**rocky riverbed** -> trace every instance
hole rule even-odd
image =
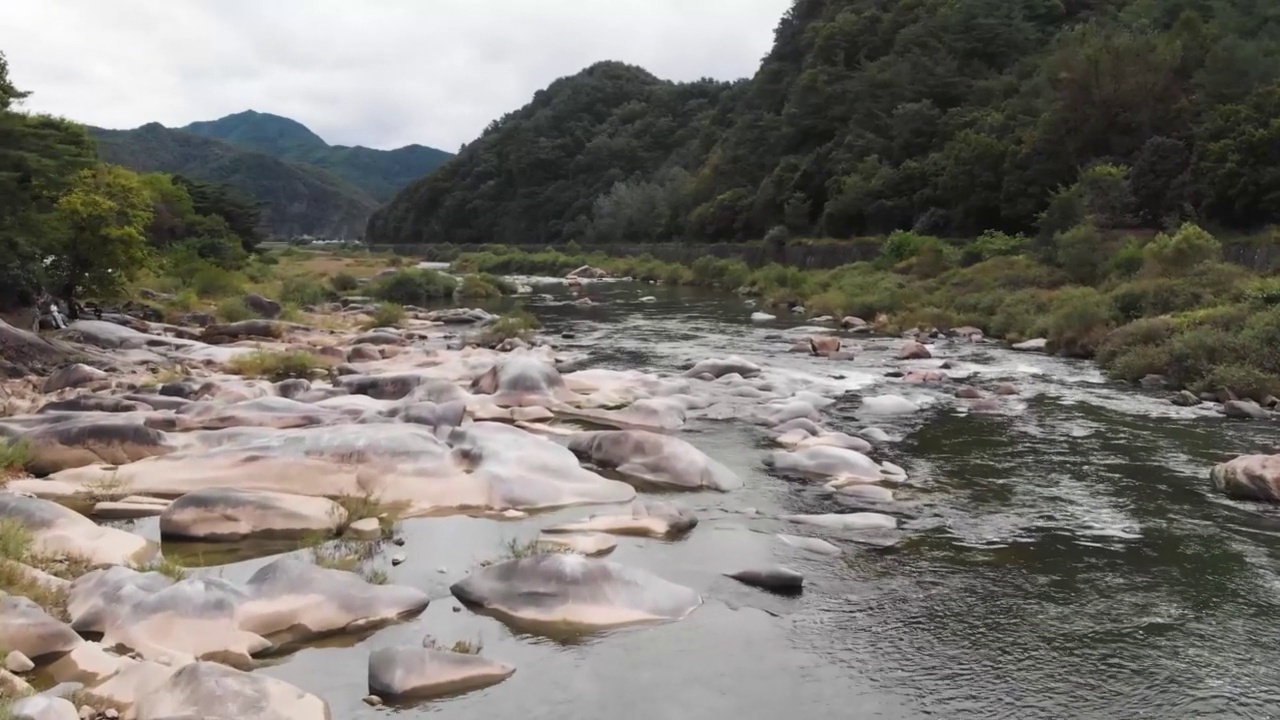
[[[17,564],[48,607],[10,596],[0,608],[0,647],[26,657],[4,680],[46,692],[22,703],[41,718],[79,717],[80,707],[128,718],[344,718],[427,712],[443,704],[474,713],[544,717],[821,717],[853,707],[881,716],[1061,717],[1078,713],[1242,716],[1276,698],[1257,634],[1242,618],[1270,607],[1274,520],[1269,508],[1215,494],[1207,478],[1213,465],[1268,449],[1269,411],[1249,423],[1225,420],[1216,405],[1175,406],[1170,392],[1109,385],[1089,364],[1012,351],[963,331],[953,337],[879,338],[850,320],[755,316],[741,299],[618,282],[521,280],[536,287],[527,304],[545,323],[542,337],[493,349],[465,346],[492,318],[485,310],[413,310],[401,328],[358,329],[369,309],[349,301],[304,324],[269,321],[187,328],[116,318],[78,322],[51,339],[2,328],[11,366],[41,372],[5,382],[0,434],[28,448],[33,476],[9,479],[0,514],[30,533],[32,565],[56,564],[60,578]],[[274,381],[241,377],[246,357],[299,352],[328,360],[314,377]],[[1214,471],[1218,487],[1247,498],[1274,494],[1272,464],[1255,458]]]

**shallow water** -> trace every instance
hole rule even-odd
[[[1243,452],[1273,451],[1273,424],[1228,422],[1208,409],[1176,409],[1164,397],[1108,384],[1091,364],[1003,351],[992,345],[940,342],[935,353],[978,381],[1012,380],[1023,391],[1001,415],[968,415],[943,391],[905,387],[883,376],[889,368],[938,366],[938,360],[904,364],[891,359],[900,341],[857,338],[858,360],[834,361],[786,353],[799,319],[750,323],[751,308],[734,296],[619,282],[587,285],[598,306],[573,306],[564,284],[536,288],[555,297],[528,301],[549,334],[572,333],[562,344],[590,355],[585,366],[678,372],[703,358],[739,354],[843,399],[825,411],[828,426],[851,432],[873,424],[901,440],[877,450],[876,457],[904,466],[910,478],[889,510],[903,521],[902,542],[888,549],[856,544],[838,534],[772,519],[780,513],[841,511],[817,486],[771,476],[760,462],[772,448],[757,428],[741,421],[694,421],[681,436],[740,473],[747,487],[728,494],[683,494],[675,499],[695,509],[703,522],[677,543],[622,537],[610,560],[642,567],[700,591],[707,602],[685,620],[565,641],[519,634],[496,620],[459,609],[447,588],[512,538],[532,538],[539,527],[600,511],[582,507],[515,522],[457,517],[408,520],[402,526],[407,563],[387,570],[392,582],[425,588],[436,599],[417,620],[273,660],[261,670],[328,699],[335,718],[424,717],[615,719],[646,718],[1129,718],[1276,717],[1280,709],[1280,629],[1268,618],[1277,608],[1280,520],[1263,507],[1224,500],[1208,491],[1208,466]],[[380,646],[420,642],[425,634],[444,642],[480,639],[486,656],[515,665],[515,676],[487,690],[395,711],[363,705],[367,652]],[[780,598],[739,584],[720,573],[777,562],[803,571],[807,586],[800,597]],[[903,419],[859,418],[857,397],[883,392],[931,396],[931,408]],[[810,555],[777,541],[777,532],[828,538],[844,550],[838,558]],[[202,571],[241,580],[265,562],[264,558]]]

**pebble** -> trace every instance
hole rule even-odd
[[[447,567],[442,566],[436,569],[439,574],[447,574],[448,570]]]
[[[452,609],[453,609],[453,612],[458,613],[462,612],[462,607],[458,605],[454,605]]]
[[[113,708],[109,708],[103,712],[103,716],[108,720],[118,720],[119,716],[119,712]]]
[[[24,673],[29,672],[34,669],[34,663],[29,658],[19,651],[14,650],[5,657],[4,663],[4,667],[11,672],[16,673]]]
[[[398,536],[394,538],[393,537],[392,542],[397,546],[404,546],[406,542],[404,538]]]
[[[375,695],[368,695],[363,698],[363,700],[366,704],[375,707],[383,705],[383,700],[379,697]]]
[[[395,553],[391,558],[391,563],[393,566],[397,566],[403,563],[407,558],[406,553]]]
[[[78,715],[81,720],[94,720],[97,715],[96,710],[87,705],[82,705],[78,711]]]

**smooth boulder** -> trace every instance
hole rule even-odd
[[[516,670],[512,666],[473,655],[422,647],[406,646],[379,648],[370,654],[368,664],[368,692],[386,700],[422,699],[466,692],[493,685],[511,676]]]
[[[726,574],[727,576],[744,584],[774,592],[787,594],[800,592],[803,586],[804,579],[802,574],[792,569],[780,566],[748,569]]]
[[[569,439],[568,447],[573,452],[599,466],[614,470],[625,478],[645,485],[690,490],[711,489],[724,492],[741,487],[743,482],[734,472],[689,443],[676,437],[642,430],[622,430],[577,433]]]
[[[152,691],[140,696],[135,708],[137,720],[172,720],[191,718],[207,720],[332,720],[329,708],[323,700],[283,681],[260,674],[243,672],[212,662],[195,662],[183,666]]]
[[[211,487],[185,494],[166,507],[160,516],[160,533],[165,537],[222,542],[243,540],[247,538],[284,539],[300,538],[315,533],[335,534],[347,519],[347,511],[339,504],[326,498],[272,492],[220,487]]]
[[[576,554],[548,554],[510,560],[480,569],[451,587],[452,594],[462,601],[516,621],[591,629],[600,629],[644,622],[680,620],[701,605],[703,599],[693,590],[670,582],[645,571]]]
[[[41,607],[26,597],[10,595],[0,598],[0,646],[7,651],[16,651],[37,662],[71,650],[83,641],[70,626],[51,616]]]
[[[1241,499],[1280,502],[1280,455],[1245,455],[1217,465],[1212,468],[1210,475],[1211,481],[1215,489],[1231,497]]]
[[[565,533],[598,532],[620,535],[648,537],[659,539],[673,538],[690,532],[698,523],[697,517],[690,511],[668,502],[638,499],[632,505],[631,515],[606,515],[594,516],[582,521],[544,528],[545,533]]]

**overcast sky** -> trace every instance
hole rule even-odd
[[[792,0],[329,0],[0,0],[0,49],[9,59],[11,78],[19,88],[34,92],[25,107],[108,128],[132,128],[153,120],[175,127],[248,109],[288,116],[305,124],[331,143],[390,148],[415,142],[452,151],[477,136],[490,121],[525,104],[537,90],[596,61],[610,59],[641,65],[662,78],[688,80],[708,76],[727,80],[751,75],[771,45],[772,31]]]

